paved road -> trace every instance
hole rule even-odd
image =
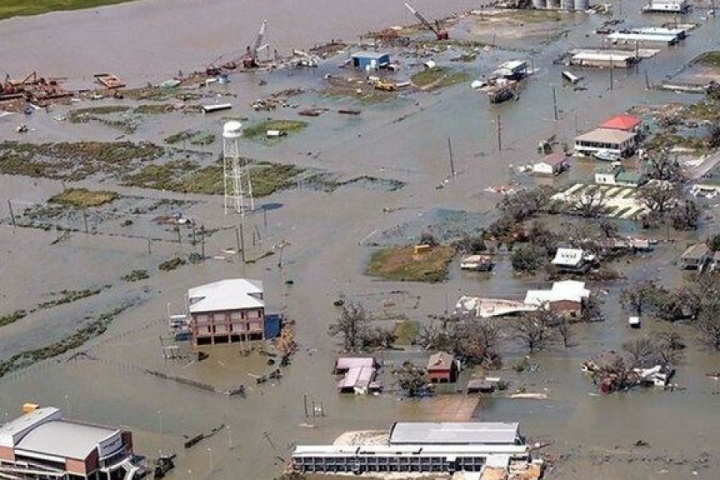
[[[700,164],[687,170],[689,179],[697,180],[714,168],[720,161],[720,152],[716,152],[715,154],[711,155],[704,161]]]

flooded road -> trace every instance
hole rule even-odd
[[[137,306],[119,315],[107,332],[81,349],[87,354],[69,362],[67,356],[34,365],[0,379],[0,412],[12,418],[25,401],[54,405],[85,421],[127,426],[135,432],[135,449],[149,457],[177,451],[179,466],[168,479],[265,479],[279,474],[295,443],[327,443],[347,429],[385,429],[395,420],[427,419],[423,401],[400,400],[391,388],[379,397],[337,396],[331,370],[338,346],[325,332],[339,312],[332,304],[341,294],[354,298],[383,298],[400,289],[419,301],[405,312],[410,319],[427,323],[427,314],[443,314],[461,293],[523,295],[527,288],[547,285],[541,278],[514,278],[507,257],[490,278],[461,274],[455,266],[448,281],[438,285],[377,281],[361,274],[371,250],[364,240],[407,223],[422,231],[438,209],[469,211],[488,223],[499,197],[484,188],[534,180],[511,173],[510,165],[524,165],[537,158],[536,143],[555,135],[560,145],[609,116],[636,105],[694,101],[698,98],[645,89],[645,71],[651,83],[660,82],[702,51],[720,46],[720,28],[713,19],[703,23],[684,43],[641,63],[638,70],[616,71],[611,91],[608,71],[583,70],[585,90],[575,91],[561,84],[562,67],[551,62],[569,47],[596,46],[598,38],[585,36],[606,17],[571,14],[567,35],[546,44],[507,44],[523,50],[484,49],[467,69],[476,79],[507,59],[530,56],[538,69],[515,102],[492,107],[483,93],[471,91],[467,82],[435,93],[411,92],[388,104],[365,106],[359,119],[319,116],[306,131],[270,146],[262,142],[245,142],[248,157],[326,170],[345,180],[364,174],[408,183],[397,191],[347,186],[330,193],[298,187],[257,201],[281,207],[247,217],[245,228],[264,232],[255,254],[287,240],[281,269],[277,256],[244,266],[237,258],[211,260],[169,272],[157,272],[156,264],[174,255],[196,252],[198,246],[158,242],[149,254],[144,239],[76,234],[57,244],[55,233],[0,225],[0,240],[9,258],[2,266],[3,313],[34,306],[44,296],[62,289],[108,286],[100,295],[25,319],[0,330],[3,359],[24,348],[38,347],[69,334],[77,321],[130,298]],[[661,244],[651,258],[620,267],[629,280],[589,286],[604,291],[606,322],[578,327],[573,349],[554,347],[532,357],[538,371],[515,374],[509,366],[522,354],[508,341],[502,374],[514,387],[547,393],[548,400],[483,399],[473,416],[481,420],[519,421],[528,436],[554,442],[547,452],[564,460],[547,478],[627,480],[680,477],[717,478],[720,459],[720,417],[716,414],[719,385],[703,375],[719,369],[718,357],[697,344],[693,330],[682,331],[691,346],[676,375],[684,390],[673,392],[640,391],[602,397],[578,369],[582,359],[631,338],[618,304],[619,289],[633,281],[657,277],[671,285],[681,277],[674,263],[688,238]],[[350,40],[367,30],[412,21],[401,2],[368,1],[353,3],[313,0],[302,5],[286,0],[271,3],[176,1],[158,0],[82,12],[60,13],[0,23],[0,40],[23,46],[22,52],[8,53],[3,69],[14,72],[34,69],[89,84],[95,71],[114,71],[137,85],[166,78],[178,70],[199,69],[234,42],[245,48],[263,17],[268,19],[272,46],[284,51],[341,37]],[[238,344],[205,349],[211,356],[203,362],[163,359],[160,336],[166,334],[166,312],[179,311],[188,287],[239,275],[264,280],[268,303],[295,319],[300,350],[281,380],[257,386],[255,378],[273,369],[257,352],[246,357]],[[319,96],[324,73],[335,70],[336,57],[315,71],[275,71],[232,76],[233,112],[251,123],[269,116],[295,118],[295,111],[252,112],[249,101],[301,83],[309,90],[296,101],[334,109],[359,106],[353,99]],[[56,107],[52,113],[31,115],[26,142],[87,139],[113,140],[119,132],[97,124],[72,125],[52,119],[73,107]],[[222,215],[222,197],[171,195],[198,201],[183,213],[221,230],[206,242],[209,257],[235,244],[237,217]],[[223,117],[175,114],[147,120],[127,139],[157,141],[184,128],[221,132]],[[60,182],[2,176],[0,191],[16,201],[38,202],[63,189]],[[201,380],[222,390],[248,385],[247,399],[231,398],[158,378],[146,370]],[[475,2],[441,3],[417,0],[413,5],[434,18],[479,5]],[[84,180],[80,186],[112,189],[127,195],[162,196],[166,193],[117,187],[113,181]],[[567,177],[553,180],[558,186],[587,178],[595,164],[578,159]],[[661,24],[667,16],[640,17],[625,1],[627,23]],[[439,189],[448,175],[447,139],[451,137],[458,176]],[[192,449],[183,449],[184,438],[227,426]],[[13,116],[0,119],[0,138],[17,140],[12,131],[18,120]],[[120,276],[143,267],[152,273],[148,281],[125,283]],[[305,415],[303,395],[322,408],[323,416]],[[392,387],[391,367],[395,357],[387,354],[386,383]],[[559,119],[553,120],[552,88],[557,92]],[[705,467],[700,457],[704,451],[711,455]],[[633,447],[638,439],[649,443],[649,447]],[[220,153],[217,141],[206,151]],[[0,213],[9,216],[4,197]],[[62,39],[65,49],[53,48]]]

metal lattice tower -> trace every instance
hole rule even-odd
[[[223,162],[224,184],[224,210],[226,215],[230,209],[244,216],[246,211],[254,211],[254,202],[249,167],[248,163],[240,157],[239,141],[242,136],[242,123],[235,121],[229,121],[224,124],[223,131]]]

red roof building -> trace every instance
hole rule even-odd
[[[623,114],[612,117],[598,126],[598,128],[624,131],[631,132],[635,131],[641,122],[640,118],[632,115]]]
[[[431,355],[427,367],[427,375],[429,380],[434,383],[447,382],[453,382],[455,378],[455,360],[453,355],[445,352],[438,352]]]

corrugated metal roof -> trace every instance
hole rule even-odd
[[[514,444],[519,437],[519,423],[485,422],[397,422],[392,428],[390,436],[390,444],[401,444],[476,445],[509,445]]]
[[[31,452],[67,458],[84,460],[101,442],[119,434],[119,430],[58,420],[54,420],[40,425],[32,430],[17,444],[16,448]]]
[[[254,308],[264,308],[265,302],[258,297],[263,295],[263,284],[260,280],[238,279],[228,279],[192,288],[188,291],[189,309],[190,313],[208,312]]]

